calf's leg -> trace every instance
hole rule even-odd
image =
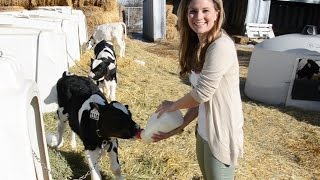
[[[105,82],[101,83],[100,82],[98,86],[101,92],[104,93]],[[104,81],[105,81],[105,80],[104,79]]]
[[[125,57],[125,42],[123,39],[122,44],[120,48],[121,52],[120,58],[121,57]]]
[[[117,84],[115,80],[111,80],[113,81],[106,81],[104,82],[106,86],[107,91],[108,89],[107,96],[111,101],[115,101],[116,99],[116,90]]]
[[[72,131],[71,134],[71,135],[70,139],[71,137],[70,141],[70,145],[73,151],[74,150],[75,150],[77,145],[76,142],[76,138],[75,140],[76,135],[75,132]]]
[[[96,148],[96,149],[92,151],[90,150],[85,150],[86,156],[91,173],[91,180],[101,180],[101,175],[99,169],[100,169],[99,166],[98,161],[101,153],[101,149],[100,148]]]
[[[120,57],[124,57],[125,55],[125,42],[126,41],[122,40],[121,36],[122,38],[122,34],[120,37],[116,37],[116,41],[119,46],[119,50],[120,48],[119,53]]]
[[[107,148],[111,150],[109,151],[108,152],[108,156],[110,160],[110,168],[113,173],[116,177],[117,180],[122,180],[124,179],[121,173],[121,170],[118,158],[118,143],[116,138],[113,138],[112,137],[110,146],[112,146],[111,148]]]
[[[65,115],[63,112],[64,108],[63,107],[59,107],[59,109],[57,111],[58,116],[59,120],[58,127],[57,126],[58,137],[57,148],[61,148],[63,145],[63,134],[65,130],[65,126],[66,126],[65,124],[68,120],[68,116],[67,112]]]

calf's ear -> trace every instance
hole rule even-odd
[[[93,63],[94,59],[92,57],[91,60],[91,65]]]
[[[99,110],[99,105],[98,104],[94,102],[90,102],[90,106],[91,108],[95,108],[95,109]]]
[[[123,105],[128,109],[129,109],[129,106],[127,105]]]

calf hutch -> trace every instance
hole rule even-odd
[[[50,30],[65,32],[66,36],[68,59],[69,66],[75,65],[75,62],[80,59],[81,50],[83,45],[87,42],[87,37],[86,20],[81,10],[67,12],[63,11],[59,12],[60,11],[54,9],[50,10],[42,9],[36,10],[29,10],[9,12],[0,12],[0,16],[1,19],[0,24],[10,24],[22,27],[28,27],[42,29],[52,29]],[[16,18],[16,19],[9,21],[8,18]],[[48,25],[43,25],[46,23]],[[1,21],[4,20],[4,22]]]
[[[0,179],[5,180],[16,180],[20,179],[31,180],[51,180],[50,165],[46,141],[44,134],[44,124],[41,111],[41,106],[38,87],[35,81],[26,78],[25,74],[21,70],[20,62],[25,61],[27,57],[20,57],[18,59],[4,51],[0,51],[0,83],[2,84],[0,87],[0,103],[1,115],[0,138],[2,145],[0,152],[2,164],[1,168]],[[24,52],[19,53],[24,54]]]
[[[68,70],[66,43],[65,39],[66,39],[65,34],[47,30],[34,29],[30,28],[9,26],[9,27],[0,25],[0,51],[6,54],[10,54],[16,58],[21,67],[21,71],[24,77],[24,78],[34,80],[37,84],[39,89],[39,93],[41,101],[41,106],[44,112],[50,112],[56,110],[57,108],[55,101],[56,96],[50,91],[55,85],[57,81],[61,76],[64,71]],[[20,101],[16,102],[20,104]]]
[[[252,99],[270,104],[279,105],[291,106],[313,111],[320,111],[320,81],[319,76],[320,54],[320,35],[316,35],[316,32],[309,34],[308,33],[302,34],[290,34],[278,36],[274,38],[266,40],[261,43],[256,45],[252,53],[249,65],[248,74],[244,91],[247,97]],[[306,73],[304,78],[302,73]]]
[[[57,13],[64,14],[70,17],[68,18],[71,19],[76,22],[77,22],[78,26],[78,30],[79,42],[81,47],[85,45],[85,44],[88,40],[87,27],[87,22],[86,18],[84,14],[81,10],[73,9],[72,7],[68,6],[40,6],[36,8],[38,9],[51,11],[55,11]],[[82,50],[81,48],[80,50]]]

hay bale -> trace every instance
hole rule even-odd
[[[176,28],[174,27],[169,26],[169,27],[166,28],[166,39],[169,40],[173,40],[177,39],[178,36],[178,32]]]
[[[40,0],[31,0],[21,3],[16,3],[20,6],[22,6],[27,9],[31,9],[38,6],[72,6],[72,0],[50,0],[46,1]]]
[[[83,7],[85,2],[85,0],[75,0],[74,2],[73,0],[72,6],[75,7],[79,7],[77,8],[82,7]]]
[[[178,17],[174,14],[170,13],[172,14],[167,15],[166,20],[166,25],[169,26],[176,27],[177,25]]]
[[[30,6],[34,6],[32,7],[39,6],[72,6],[72,0],[49,0],[45,1],[41,0],[31,0]]]
[[[103,6],[104,10],[107,11],[111,12],[112,11],[120,11],[118,9],[118,5],[116,0],[107,0],[105,4]]]
[[[1,0],[0,2],[0,6],[3,7],[22,7],[27,9],[28,7],[29,9],[29,0],[15,0],[11,1],[5,0],[7,1]]]
[[[168,15],[173,13],[173,5],[166,5],[166,16],[168,16]]]
[[[121,21],[119,13],[118,8],[116,8],[110,11],[105,11],[103,7],[93,6],[86,6],[82,7],[79,7],[79,9],[83,11],[87,19],[88,34],[91,35],[93,32],[96,26],[107,23],[116,22],[117,22]]]
[[[0,9],[1,12],[10,11],[21,11],[26,9],[22,6],[1,6]]]
[[[59,6],[72,6],[72,0],[53,0],[52,2],[51,0],[52,6],[58,5]]]
[[[178,32],[176,27],[177,25],[177,21],[178,19],[176,15],[174,14],[173,13],[173,6],[171,5],[166,5],[166,39],[169,40],[175,40],[178,36]]]
[[[18,0],[8,1],[0,0],[0,6],[21,6],[25,8],[25,9],[29,9],[33,7],[40,6],[66,6],[83,7],[84,5],[89,6],[96,6],[103,7],[105,11],[112,11],[116,9],[117,9],[117,0],[69,0]]]

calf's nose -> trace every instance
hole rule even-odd
[[[91,71],[88,75],[89,78],[94,78],[95,74],[92,72]]]

